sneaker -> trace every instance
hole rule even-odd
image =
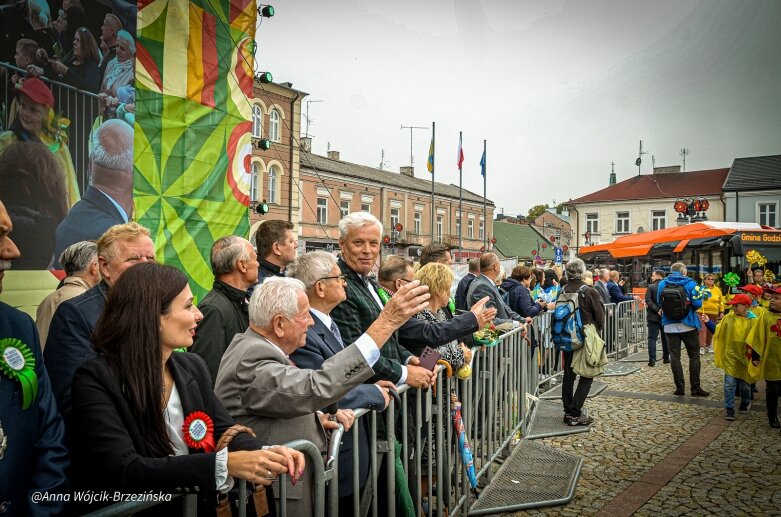
[[[590,425],[593,421],[593,419],[582,413],[579,417],[573,417],[569,415],[565,416],[565,423],[570,426],[585,426]]]
[[[773,418],[775,419],[769,420],[769,423],[770,427],[776,429],[781,428],[781,424],[778,419],[777,417]]]
[[[709,396],[710,393],[704,390],[700,389],[696,390],[691,391],[691,396],[696,397],[705,397]]]
[[[700,355],[704,355],[705,353],[705,348],[703,348],[701,347],[699,351]]]
[[[708,353],[712,354],[714,353],[712,345],[710,345],[706,347],[707,354]]]
[[[733,408],[727,408],[726,411],[726,415],[725,419],[728,421],[734,421],[735,419],[735,412]]]
[[[685,390],[681,388],[682,389],[677,389],[674,391],[674,395],[679,396],[684,396],[685,394]]]
[[[742,402],[740,406],[739,405],[738,412],[741,413],[747,413],[749,410],[751,406],[751,401],[749,400],[747,404],[744,405]]]

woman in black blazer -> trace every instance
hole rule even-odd
[[[81,366],[75,375],[72,388],[73,407],[67,433],[71,445],[75,489],[117,491],[130,494],[150,491],[175,494],[198,493],[211,496],[231,488],[233,476],[267,487],[280,473],[287,473],[295,480],[301,475],[304,465],[302,453],[282,447],[261,450],[262,444],[248,434],[237,434],[229,450],[215,452],[215,445],[223,434],[234,422],[214,394],[206,365],[198,355],[173,350],[191,346],[196,327],[202,316],[194,304],[186,276],[177,269],[152,263],[142,263],[127,269],[113,287],[92,339],[100,356]]]

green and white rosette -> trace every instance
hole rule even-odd
[[[35,359],[32,352],[28,346],[18,339],[14,338],[5,338],[0,340],[0,369],[6,376],[20,384],[22,392],[22,410],[28,409],[36,399],[38,390],[38,380],[35,371]]]

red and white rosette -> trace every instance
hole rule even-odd
[[[192,449],[201,449],[205,452],[215,452],[214,427],[211,418],[205,413],[197,410],[186,417],[183,424],[182,429],[184,440],[188,447]]]

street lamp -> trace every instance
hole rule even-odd
[[[690,198],[678,199],[674,204],[674,209],[679,215],[676,221],[678,226],[682,226],[691,223],[706,221],[708,220],[706,213],[709,208],[709,202],[707,199],[697,196]]]

